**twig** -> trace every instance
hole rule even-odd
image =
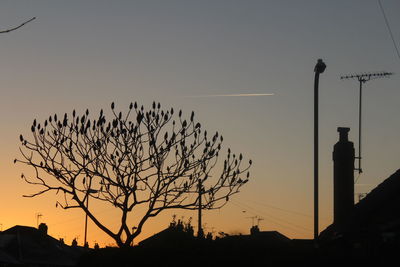
[[[16,30],[20,28],[26,24],[34,20],[35,19],[37,18],[35,17],[31,18],[30,20],[26,21],[20,25],[16,27],[9,29],[1,31],[0,32],[1,33],[6,33]]]

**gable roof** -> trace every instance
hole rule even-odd
[[[364,198],[357,203],[354,210],[356,218],[359,220],[369,220],[372,215],[378,212],[381,213],[389,208],[399,208],[400,198],[400,169],[399,169],[375,188]]]
[[[180,246],[178,245],[186,244],[186,245],[191,242],[195,241],[193,234],[189,233],[178,227],[171,227],[171,226],[139,242],[139,245],[143,247],[143,246],[150,247],[148,246],[157,247],[161,247],[167,245]]]
[[[71,266],[75,265],[80,253],[79,251],[64,244],[59,241],[35,228],[26,226],[21,226],[17,225],[4,231],[0,235],[0,249],[2,249],[3,258],[3,262],[11,263],[12,259],[25,264],[27,264],[61,266]],[[5,253],[8,256],[4,256]]]
[[[268,239],[275,242],[287,242],[291,240],[290,238],[289,238],[277,231],[260,231],[260,232],[250,236],[253,236]]]
[[[400,228],[400,213],[398,212],[400,209],[400,169],[399,169],[375,188],[354,206],[353,212],[353,216],[349,218],[348,231],[355,232],[370,228],[378,228],[382,230],[392,228]],[[332,224],[320,233],[320,238],[324,239],[325,238],[332,237],[337,234],[336,225]]]

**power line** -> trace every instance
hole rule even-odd
[[[258,211],[257,213],[260,214],[265,215],[263,216],[268,218],[268,220],[269,220],[280,226],[285,228],[289,228],[293,230],[298,231],[300,230],[306,232],[306,233],[310,233],[311,231],[311,229],[306,228],[292,223],[277,217],[273,216],[270,214],[263,212]],[[247,207],[247,209],[252,209],[249,207]],[[281,224],[283,223],[287,225],[285,225]],[[236,204],[237,206],[239,205],[237,204]]]
[[[386,25],[388,30],[393,43],[395,49],[397,53],[398,58],[400,59],[400,55],[399,50],[396,43],[392,33],[391,28],[385,13],[382,5],[381,0],[378,0],[379,5],[383,15],[385,22]]]
[[[247,200],[247,201],[255,203],[257,205],[266,207],[277,210],[282,211],[287,213],[304,217],[310,219],[314,218],[313,217],[312,215],[303,213],[296,211],[291,210],[282,208],[268,204],[264,203],[260,201],[251,200]],[[321,217],[325,220],[329,220],[329,218],[325,216],[319,216]]]
[[[261,215],[262,213],[265,217],[274,218],[277,220],[279,220],[285,223],[293,226],[307,231],[311,231],[311,229],[306,228],[292,223],[283,219],[277,217],[269,214],[262,211],[258,211]],[[248,208],[248,209],[252,209],[256,211],[255,209],[248,205],[243,203],[240,204],[242,205]]]
[[[256,201],[249,200],[252,202],[258,205],[259,205],[271,208],[277,210],[282,211],[293,214],[305,217],[312,218],[312,216],[307,214],[302,213],[294,211],[281,208],[271,205],[263,203]]]
[[[282,219],[271,215],[262,211],[257,210],[248,205],[244,204],[245,203],[240,203],[237,201],[231,201],[231,203],[241,208],[243,208],[247,209],[251,211],[252,210],[254,214],[260,214],[277,224],[281,226],[286,228],[290,228],[297,231],[300,230],[302,230],[308,233],[312,232],[311,231],[311,229],[306,228],[292,223],[288,221]],[[282,225],[282,223],[288,224],[286,225]]]

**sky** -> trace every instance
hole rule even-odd
[[[85,1],[20,1],[2,0],[0,4],[0,30],[12,28],[33,17],[33,21],[13,32],[0,34],[0,121],[1,125],[0,152],[0,227],[4,230],[15,225],[37,226],[37,213],[43,214],[39,222],[48,223],[50,235],[70,242],[75,237],[82,244],[84,231],[84,213],[78,210],[64,210],[55,206],[56,196],[52,192],[32,199],[21,196],[38,190],[20,179],[21,172],[32,175],[32,170],[20,164],[13,165],[14,158],[20,157],[18,135],[28,136],[33,119],[44,121],[49,115],[88,109],[97,114],[101,108],[108,110],[114,100],[117,109],[126,110],[132,100],[149,107],[153,100],[168,108],[182,109],[188,116],[193,109],[202,127],[210,132],[219,131],[224,137],[224,146],[253,160],[251,180],[223,209],[204,212],[205,231],[247,234],[253,223],[250,217],[258,216],[261,230],[276,230],[292,238],[313,238],[313,70],[318,58],[322,58],[328,67],[320,77],[319,100],[320,132],[320,231],[332,223],[333,203],[333,173],[332,150],[338,139],[337,127],[351,127],[349,139],[358,147],[358,82],[354,80],[340,80],[340,75],[386,71],[395,73],[389,78],[372,80],[363,85],[362,163],[364,172],[357,179],[355,193],[367,193],[398,169],[400,145],[399,138],[400,61],[378,2],[374,0],[282,0],[233,0]],[[148,223],[138,241],[168,226],[173,213],[179,218],[196,220],[196,212],[178,211],[162,214]],[[400,47],[400,2],[395,0],[381,0],[396,44]],[[114,242],[89,222],[88,244],[110,245]],[[97,213],[112,226],[118,223],[114,209],[97,205]],[[230,94],[273,94],[273,96],[200,97],[196,96]]]

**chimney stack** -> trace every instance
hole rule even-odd
[[[45,223],[41,223],[38,227],[39,232],[44,235],[47,235],[48,227]]]
[[[354,204],[354,161],[355,159],[354,144],[348,140],[348,133],[351,128],[338,127],[337,131],[339,132],[339,141],[334,146],[333,156],[334,166],[334,224],[336,224],[339,229],[343,229],[351,217]]]

